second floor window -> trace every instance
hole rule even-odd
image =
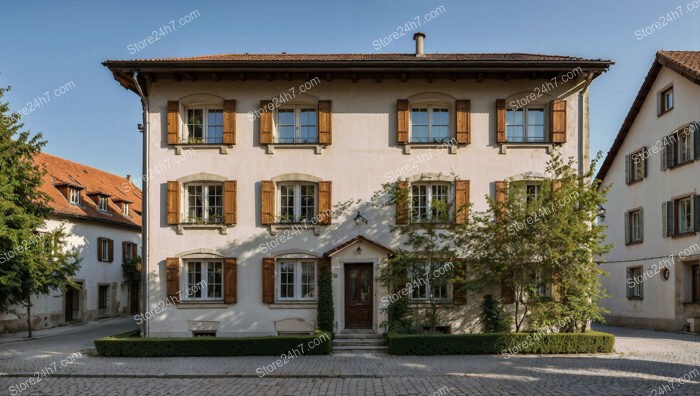
[[[693,201],[692,197],[688,197],[681,199],[677,200],[678,212],[678,231],[680,234],[692,232],[693,230]]]
[[[638,243],[643,241],[643,220],[642,209],[638,209],[627,212],[626,217],[627,224],[625,224],[626,238],[626,244],[634,243]]]
[[[79,205],[80,203],[80,191],[77,189],[70,188],[72,189],[69,189],[69,200],[70,204],[75,205]]]
[[[318,118],[316,108],[307,106],[296,106],[292,107],[284,107],[277,110],[277,143],[284,144],[314,144],[318,142]]]
[[[184,136],[184,143],[193,144],[223,144],[223,110],[219,109],[204,107],[200,108],[188,108],[186,114],[187,118],[186,123],[187,125],[186,136]]]
[[[450,188],[448,184],[441,183],[439,184],[415,184],[411,186],[411,222],[417,223],[424,222],[447,222],[449,219],[449,205],[448,200]]]
[[[279,201],[278,210],[279,223],[299,223],[305,220],[310,222],[316,214],[316,185],[309,183],[284,183],[279,185],[278,190]]]
[[[526,108],[524,109],[508,110],[506,116],[506,138],[508,142],[545,142],[545,112],[544,108]]]
[[[676,164],[679,165],[689,161],[693,161],[693,154],[692,135],[690,131],[686,131],[678,134],[678,140],[676,157],[677,159]]]
[[[223,222],[223,188],[221,184],[188,184],[186,187],[186,200],[185,205],[186,211],[185,223],[200,224],[217,224]]]
[[[410,112],[411,136],[410,141],[413,143],[441,143],[450,140],[450,113],[448,108],[439,106],[427,105],[428,106],[413,107]]]

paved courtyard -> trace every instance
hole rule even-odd
[[[36,339],[26,340],[17,335],[0,335],[0,394],[23,395],[328,395],[634,395],[700,395],[700,336],[601,326],[597,329],[616,334],[616,353],[604,355],[548,356],[516,356],[509,359],[499,356],[400,357],[385,355],[339,354],[327,356],[300,356],[262,378],[258,378],[257,368],[271,364],[277,358],[269,357],[190,358],[103,358],[88,354],[94,338],[134,328],[133,318],[123,318],[78,326],[38,331]]]

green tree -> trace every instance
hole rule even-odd
[[[326,266],[322,266],[321,269],[318,282],[318,292],[319,294],[317,308],[317,321],[319,329],[326,332],[333,332],[334,315],[334,311],[332,293],[332,273]]]
[[[73,253],[66,253],[62,250],[65,234],[63,228],[50,233],[41,238],[37,238],[36,232],[41,227],[49,213],[48,196],[40,191],[44,171],[32,161],[45,144],[40,134],[33,135],[28,131],[24,130],[19,115],[10,113],[8,103],[1,100],[9,88],[0,88],[0,308],[0,312],[15,312],[17,304],[25,308],[31,338],[31,295],[46,294],[52,289],[63,287],[71,282],[69,277],[77,271],[77,264]]]

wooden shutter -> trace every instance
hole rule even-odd
[[[501,284],[501,297],[504,304],[511,304],[515,302],[515,294],[514,289],[511,282],[506,279],[502,279]]]
[[[625,242],[626,246],[630,243],[631,239],[631,232],[630,217],[630,213],[625,211],[624,216],[624,222]]]
[[[328,145],[332,143],[332,105],[330,100],[318,100],[318,134],[319,132],[318,140],[320,144]]]
[[[626,155],[624,161],[625,159],[625,182],[628,186],[629,185],[631,181],[631,163],[630,159],[631,159],[630,155]]]
[[[693,227],[694,232],[700,232],[700,195],[695,195],[694,198],[693,204],[694,228]]]
[[[556,179],[552,180],[552,186],[551,188],[553,193],[555,193],[561,190],[563,186],[563,180],[559,179]]]
[[[505,99],[497,99],[496,103],[497,139],[497,143],[507,143],[506,132],[506,116]]]
[[[644,239],[644,212],[643,208],[640,208],[639,211],[639,219],[640,233],[639,238],[640,236],[640,241],[643,241]]]
[[[465,305],[467,302],[467,292],[465,288],[466,268],[466,263],[461,260],[455,260],[455,277],[461,280],[453,282],[453,305]]]
[[[641,156],[642,156],[643,164],[644,168],[643,170],[645,179],[648,175],[648,166],[650,154],[649,154],[647,146],[644,146],[643,149]]]
[[[267,108],[271,106],[272,102],[268,100],[261,100],[260,103],[260,107],[259,134],[260,144],[272,144],[272,111]]]
[[[180,288],[179,277],[179,267],[180,265],[179,258],[176,257],[172,258],[166,258],[166,279],[167,299],[174,301],[179,302],[180,293],[179,295]]]
[[[134,243],[130,245],[132,250],[132,258],[135,259],[137,258],[138,254],[138,245]]]
[[[269,225],[274,223],[274,185],[272,181],[265,181],[261,181],[261,223],[264,225]]]
[[[114,258],[114,241],[110,239],[108,241],[108,262],[113,262]]]
[[[169,225],[174,225],[179,224],[180,220],[180,183],[176,181],[167,181],[167,221]]]
[[[693,134],[694,148],[694,159],[696,160],[700,160],[700,122],[695,122],[691,124],[690,130],[691,130]]]
[[[631,268],[626,268],[626,297],[629,299],[633,298],[632,297],[633,288],[634,283],[629,281],[632,277]]]
[[[506,181],[496,181],[495,184],[495,191],[496,203],[499,204],[505,204],[506,200],[508,186],[508,182]]]
[[[409,185],[408,181],[396,181],[397,197],[401,199],[398,199],[396,203],[395,214],[396,220],[395,218],[396,224],[408,224],[408,200],[407,202]]]
[[[471,144],[471,123],[470,100],[456,100],[456,136],[457,144]]]
[[[233,304],[237,303],[237,258],[224,258],[224,304]]]
[[[98,261],[103,261],[103,257],[102,240],[105,238],[98,238],[97,241],[97,255]]]
[[[409,141],[409,119],[408,100],[402,99],[397,99],[397,144],[407,144]]]
[[[234,145],[236,141],[236,100],[223,100],[223,144],[230,145]]]
[[[167,138],[168,144],[175,144],[179,143],[179,128],[180,124],[179,117],[179,101],[168,101],[167,106]]]
[[[674,205],[674,201],[668,201],[662,204],[662,226],[664,233],[664,237],[673,237],[675,229],[674,222],[675,216]]]
[[[317,220],[318,224],[326,225],[331,224],[332,212],[331,213],[332,203],[332,181],[322,181],[318,183],[319,192],[318,193],[318,209]]]
[[[456,224],[465,224],[467,221],[469,213],[470,187],[470,180],[456,180],[455,185],[455,214],[456,212],[455,220]]]
[[[566,100],[555,100],[550,102],[550,118],[551,138],[553,143],[566,143],[567,139],[567,128],[566,105]]]
[[[675,141],[676,137],[673,135],[667,136],[667,143],[664,147],[665,155],[665,160],[666,158],[665,165],[666,169],[674,168],[675,164],[675,146],[676,148]]]
[[[224,223],[227,225],[232,225],[237,223],[237,181],[233,180],[229,180],[224,182]]]
[[[127,260],[127,257],[129,253],[130,246],[128,242],[124,241],[122,243],[122,261],[124,264]]]
[[[274,258],[263,258],[262,285],[263,303],[268,304],[274,303],[275,299],[275,263]]]

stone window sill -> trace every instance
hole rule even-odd
[[[229,307],[229,305],[222,302],[213,301],[209,302],[205,301],[182,301],[184,302],[177,303],[176,306],[179,309],[224,309]]]
[[[315,236],[320,236],[321,230],[324,225],[312,225],[300,223],[296,223],[284,224],[279,223],[270,225],[270,235],[277,235],[280,231],[291,230],[307,230],[312,230]]]
[[[403,154],[411,154],[412,149],[427,149],[432,151],[434,149],[441,151],[447,149],[449,154],[457,154],[458,150],[458,144],[448,144],[448,142],[443,143],[409,143],[403,144]]]
[[[268,304],[270,309],[317,309],[317,304],[314,300],[314,302],[277,302],[272,304]]]
[[[500,143],[500,154],[507,154],[508,149],[545,149],[547,154],[551,154],[554,148],[554,143],[549,143],[544,142],[540,143]]]
[[[214,224],[178,224],[177,227],[177,235],[183,235],[186,229],[193,229],[197,230],[206,229],[211,229],[218,230],[221,235],[227,235],[227,229],[236,225]]]
[[[188,150],[193,149],[193,150],[204,149],[219,149],[220,154],[228,154],[229,150],[234,145],[214,144],[177,144],[172,146],[176,149],[175,150],[176,155],[181,155],[184,150]]]
[[[284,144],[273,143],[269,144],[266,144],[266,154],[275,154],[275,150],[280,149],[314,149],[315,154],[319,155],[323,154],[324,150],[329,145],[323,144]]]

